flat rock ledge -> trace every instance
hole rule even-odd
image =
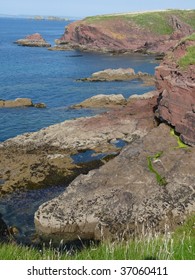
[[[81,108],[99,108],[120,106],[125,105],[127,104],[127,100],[124,98],[122,94],[114,94],[108,95],[100,94],[87,99],[80,103],[72,106],[71,108],[76,108],[74,109]]]
[[[106,240],[104,239],[117,240],[123,239],[142,233],[155,233],[159,232],[163,233],[174,229],[179,225],[183,223],[187,216],[195,211],[195,163],[194,159],[195,155],[195,149],[191,147],[183,149],[178,148],[177,138],[170,133],[170,127],[162,123],[159,127],[155,128],[144,137],[137,140],[123,149],[119,155],[98,169],[90,171],[87,175],[81,175],[74,180],[60,196],[41,205],[35,214],[34,220],[37,233],[45,240],[52,240],[58,244],[62,239],[66,242],[80,238],[83,239]],[[161,181],[156,177],[157,172],[161,176]],[[155,172],[150,168],[151,164]]]
[[[0,100],[0,108],[8,108],[25,107],[33,107],[40,108],[44,108],[47,106],[43,103],[39,103],[33,104],[32,100],[29,98],[18,98],[14,100]]]
[[[135,139],[140,138],[147,134],[156,124],[154,120],[154,108],[157,102],[157,95],[153,99],[143,100],[133,100],[125,106],[118,107],[110,111],[97,116],[67,121],[42,129],[37,132],[24,134],[0,143],[0,196],[12,192],[18,188],[41,187],[60,183],[67,184],[82,172],[87,172],[103,164],[105,162],[93,163],[89,163],[83,171],[83,165],[74,162],[71,156],[88,150],[92,150],[96,153],[111,154],[117,154],[121,149],[112,144],[113,142],[120,139],[128,143],[135,141]]]
[[[34,34],[26,36],[24,39],[20,39],[15,42],[17,44],[22,46],[35,47],[51,47],[51,44],[47,43],[43,37],[38,33],[34,33]]]
[[[149,75],[151,74],[141,72],[135,73],[134,69],[130,68],[120,68],[116,69],[107,69],[93,73],[91,76],[92,77],[77,79],[77,81],[90,82],[103,82],[108,81],[106,82],[117,81],[122,81],[141,79],[144,83],[145,84],[149,86],[154,85],[155,80],[154,77],[155,76]]]

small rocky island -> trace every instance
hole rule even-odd
[[[51,47],[51,44],[47,43],[43,37],[38,33],[34,33],[34,34],[26,36],[24,39],[20,39],[15,42],[17,44],[21,46],[34,47]]]

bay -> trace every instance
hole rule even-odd
[[[54,45],[54,40],[58,38],[63,34],[65,26],[71,22],[59,21],[39,20],[26,19],[0,18],[0,99],[31,98],[34,103],[42,102],[46,104],[47,109],[25,108],[0,109],[0,142],[7,139],[26,132],[36,131],[47,126],[70,119],[97,114],[99,110],[86,110],[88,109],[76,110],[70,109],[70,106],[98,94],[114,94],[121,93],[127,98],[133,94],[142,94],[153,89],[153,87],[143,87],[142,83],[138,81],[127,82],[93,83],[86,83],[76,82],[76,79],[89,76],[94,72],[110,68],[124,68],[131,67],[138,71],[147,72],[150,74],[154,74],[154,69],[157,64],[153,56],[134,55],[122,56],[115,56],[107,54],[87,53],[82,53],[78,51],[50,51],[45,48],[38,48],[22,47],[13,43],[18,39],[23,38],[27,35],[37,32],[41,34],[48,42]]]

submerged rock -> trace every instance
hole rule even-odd
[[[7,226],[5,222],[2,218],[1,212],[0,214],[0,243],[3,242],[8,241],[9,239],[9,235],[10,235],[8,226]]]
[[[134,142],[123,149],[119,156],[116,157],[97,170],[90,171],[87,175],[81,175],[74,180],[67,188],[63,194],[56,198],[41,205],[35,215],[35,224],[38,234],[45,239],[52,240],[58,243],[62,238],[65,242],[79,238],[100,240],[105,239],[122,239],[145,232],[161,232],[170,231],[183,222],[187,216],[195,211],[195,176],[194,172],[195,168],[195,148],[183,149],[177,149],[177,139],[171,135],[169,127],[163,124],[148,133],[145,137]],[[151,159],[152,168],[155,172],[150,171],[149,158]],[[163,181],[158,179],[163,177]]]
[[[16,44],[23,46],[34,47],[51,47],[51,44],[47,43],[39,33],[34,33],[34,34],[26,36],[24,39],[20,39],[16,41]]]

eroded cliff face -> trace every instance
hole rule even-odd
[[[106,16],[95,17],[87,18],[83,20],[74,22],[67,27],[63,36],[55,42],[63,49],[69,49],[70,47],[83,50],[107,52],[141,52],[164,53],[171,47],[174,46],[177,40],[193,32],[193,28],[177,15],[171,13],[167,11],[168,12],[161,12],[160,15],[157,13],[144,13],[143,18],[138,14],[133,14]],[[193,15],[189,14],[189,18]]]
[[[176,131],[180,134],[181,139],[186,143],[191,145],[195,145],[195,66],[192,53],[195,48],[195,40],[193,39],[195,36],[194,35],[190,38],[182,41],[174,48],[172,52],[168,53],[159,67],[156,68],[157,87],[160,95],[159,98],[159,103],[157,112],[157,116],[162,120],[167,122],[173,126],[174,126]],[[182,65],[182,61],[186,58],[186,65]],[[191,56],[191,61],[189,60]]]

